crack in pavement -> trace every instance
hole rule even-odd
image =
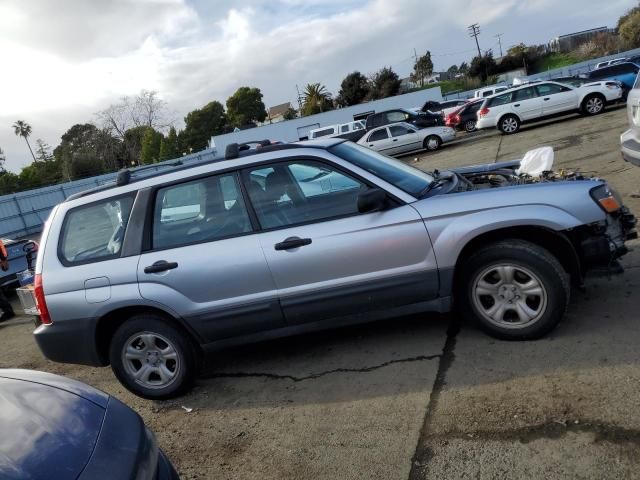
[[[605,441],[616,444],[632,443],[640,446],[640,429],[634,429],[608,424],[583,420],[576,424],[570,420],[560,421],[554,420],[546,423],[505,430],[487,430],[470,432],[454,431],[430,436],[429,440],[443,440],[454,439],[472,441],[478,440],[485,441],[519,441],[526,444],[539,439],[558,439],[570,432],[591,433],[595,435],[595,442]]]
[[[437,407],[440,395],[443,388],[446,383],[446,375],[453,362],[455,355],[454,351],[457,339],[457,336],[460,331],[461,327],[459,322],[453,320],[447,331],[447,337],[442,352],[439,366],[431,393],[417,445],[412,460],[409,476],[409,480],[418,480],[424,478],[424,471],[427,465],[422,461],[427,459],[430,454],[430,450],[426,443],[428,437],[428,433],[433,421],[433,416]]]
[[[437,358],[441,358],[441,353],[436,355],[411,357],[402,359],[393,360],[374,366],[358,368],[341,368],[317,373],[302,377],[298,377],[290,375],[284,375],[256,372],[232,372],[228,373],[222,372],[213,372],[204,378],[246,378],[250,377],[265,378],[276,380],[289,380],[293,382],[299,382],[316,379],[328,375],[338,373],[366,373],[387,367],[391,365],[402,363],[409,363],[423,361],[433,360]]]

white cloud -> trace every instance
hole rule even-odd
[[[94,112],[123,95],[134,94],[143,88],[157,90],[181,116],[215,98],[223,103],[240,85],[261,87],[267,105],[296,100],[295,86],[320,81],[336,94],[341,78],[355,69],[367,74],[389,64],[401,74],[409,74],[413,51],[431,50],[437,69],[471,58],[476,46],[466,33],[466,25],[479,22],[483,31],[480,40],[482,49],[495,47],[495,33],[503,33],[504,47],[521,42],[543,42],[559,34],[612,23],[634,2],[630,0],[610,0],[604,5],[598,0],[533,0],[525,2],[513,0],[312,0],[122,0],[3,0],[0,6],[0,55],[3,73],[0,77],[0,145],[7,153],[10,168],[16,169],[30,158],[22,140],[12,135],[10,125],[19,117],[32,123],[34,138],[42,137],[55,147],[61,134],[74,123],[92,121]]]

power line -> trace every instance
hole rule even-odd
[[[473,24],[468,27],[469,36],[474,38],[476,42],[478,54],[479,57],[482,57],[481,51],[479,45],[478,36],[480,33],[480,28],[478,24],[476,23],[477,24]]]

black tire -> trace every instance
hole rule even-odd
[[[457,275],[456,290],[456,307],[465,319],[474,323],[491,336],[505,340],[531,340],[541,338],[557,326],[564,314],[570,298],[570,278],[556,257],[547,250],[535,244],[523,240],[514,239],[497,242],[483,247],[464,260]],[[498,270],[512,268],[511,282],[503,282]],[[522,322],[522,316],[526,317],[533,312],[537,314],[529,319],[529,323]],[[540,288],[540,294],[534,293],[530,296],[527,291],[535,292],[537,284]],[[490,281],[497,276],[501,280],[495,284]],[[492,292],[496,292],[484,294],[486,290]],[[525,309],[519,308],[524,304]]]
[[[498,126],[499,130],[504,134],[509,135],[517,133],[520,129],[521,125],[521,121],[517,116],[513,115],[504,115],[500,120]]]
[[[154,314],[140,314],[129,319],[117,329],[110,344],[109,355],[112,369],[115,375],[122,384],[133,393],[141,397],[149,399],[165,399],[178,396],[187,391],[192,385],[197,373],[198,363],[198,352],[191,339],[179,328],[166,319]],[[132,338],[136,345],[132,349],[137,351],[135,355],[145,356],[146,360],[132,359],[126,360],[124,352],[127,345],[133,345]],[[154,370],[146,375],[147,381],[137,381],[132,374],[136,369],[139,373],[146,364],[146,370]],[[167,371],[176,375],[169,381],[165,382],[160,378],[159,369],[163,364],[166,368],[163,373]],[[165,345],[169,345],[175,353],[175,359],[165,359],[161,352],[166,350]],[[143,335],[155,341],[151,347],[146,345],[144,340],[136,338]],[[158,385],[149,386],[154,381],[158,381]]]
[[[465,131],[469,133],[473,132],[477,130],[476,125],[476,121],[472,120],[467,120],[464,124],[463,128],[464,128]]]
[[[605,111],[606,100],[604,96],[599,94],[588,94],[583,100],[581,107],[581,112],[585,115],[591,116],[600,114]]]
[[[435,135],[430,135],[424,139],[423,144],[424,149],[428,151],[435,151],[439,149],[442,144],[442,142],[441,138]]]

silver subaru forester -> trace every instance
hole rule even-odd
[[[456,310],[489,333],[503,339],[535,339],[549,332],[563,317],[572,285],[580,285],[585,275],[621,273],[617,259],[626,252],[625,241],[635,237],[635,219],[604,180],[582,178],[579,174],[547,172],[535,178],[517,173],[518,161],[427,173],[347,141],[333,139],[289,144],[230,145],[223,160],[193,165],[172,164],[159,173],[122,171],[115,183],[73,196],[53,210],[46,224],[37,261],[35,294],[40,314],[35,339],[46,357],[54,361],[99,366],[109,365],[126,388],[143,397],[157,399],[178,395],[191,385],[203,354],[220,348],[300,333],[419,312]]]

